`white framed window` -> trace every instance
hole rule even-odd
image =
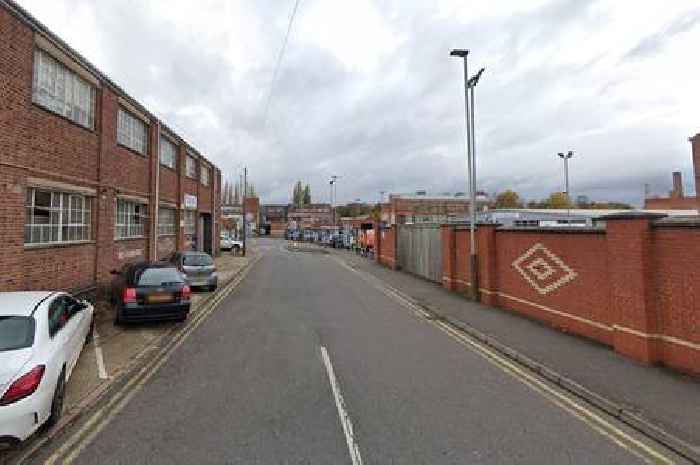
[[[147,209],[146,205],[136,202],[118,199],[116,206],[115,229],[115,239],[136,238],[144,237],[144,226],[147,216]]]
[[[168,139],[161,136],[160,141],[160,163],[163,165],[172,169],[175,169],[176,165],[177,153],[177,146]]]
[[[200,175],[201,183],[206,186],[209,186],[210,174],[210,168],[204,165],[203,164],[200,168]]]
[[[117,133],[117,142],[122,145],[131,149],[143,155],[146,155],[147,139],[147,126],[142,120],[121,108],[118,110]]]
[[[197,169],[196,165],[197,163],[195,158],[188,154],[186,157],[186,175],[191,178],[196,179],[197,177]]]
[[[61,115],[80,125],[90,129],[94,129],[96,88],[70,69],[43,50],[35,49],[34,58],[33,87],[32,99],[37,104],[51,111]]]
[[[176,210],[172,208],[165,208],[161,207],[158,211],[158,232],[159,236],[172,235],[176,234]]]
[[[28,188],[26,192],[25,213],[25,244],[40,244],[63,243],[91,240],[91,199],[82,195],[32,188]]]
[[[187,235],[194,235],[196,231],[196,211],[192,210],[184,210],[184,233]]]

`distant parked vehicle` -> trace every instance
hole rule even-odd
[[[66,383],[71,375],[84,345],[92,338],[94,309],[90,303],[77,299],[66,293],[45,291],[41,292],[10,292],[0,293],[0,443],[10,444],[25,440],[43,424],[54,425],[62,414]]]
[[[242,241],[225,236],[222,235],[220,241],[220,250],[231,251],[238,253],[242,248]]]
[[[182,273],[190,287],[206,288],[209,292],[216,290],[218,283],[218,277],[216,268],[212,257],[206,253],[200,252],[184,251],[186,252],[177,252],[172,255],[169,261]],[[237,243],[234,248],[239,247]]]
[[[111,270],[115,277],[112,283],[112,302],[116,308],[115,324],[133,321],[164,320],[173,319],[179,321],[185,321],[190,310],[191,296],[191,290],[182,273],[172,264],[167,262],[153,263],[142,262],[123,266],[121,271]]]

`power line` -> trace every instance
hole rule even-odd
[[[264,113],[263,124],[266,125],[269,108],[274,90],[274,88],[281,63],[284,56],[294,20],[299,4],[301,0],[296,0],[290,16],[287,29],[280,52],[278,56],[270,86],[268,97],[264,109]]]

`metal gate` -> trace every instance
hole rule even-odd
[[[412,273],[438,283],[442,283],[442,250],[440,226],[435,224],[419,225],[398,225],[398,249],[397,253],[398,265],[402,270]]]

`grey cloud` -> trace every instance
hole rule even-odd
[[[700,21],[700,10],[693,10],[682,16],[677,18],[655,33],[645,37],[639,41],[637,45],[627,52],[622,60],[629,60],[646,58],[660,52],[667,43],[675,36],[688,31],[695,27]]]

